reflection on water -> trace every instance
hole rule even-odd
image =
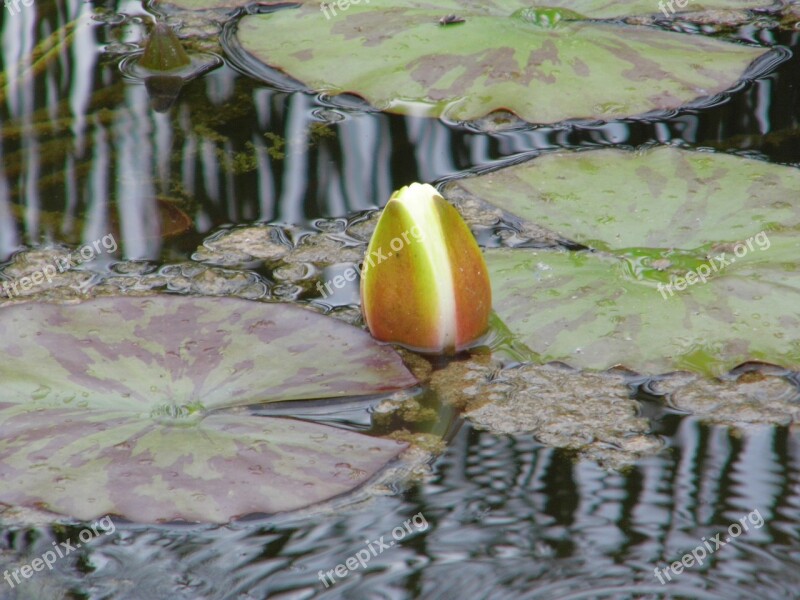
[[[527,436],[495,436],[463,427],[437,465],[433,476],[405,498],[389,496],[341,514],[309,517],[300,521],[244,523],[218,528],[148,528],[117,525],[117,535],[95,540],[84,554],[57,563],[56,571],[32,579],[26,586],[38,599],[61,598],[54,590],[73,588],[84,593],[75,597],[157,600],[171,598],[421,598],[458,600],[465,598],[662,598],[796,598],[800,575],[797,571],[798,547],[800,446],[785,428],[764,427],[741,433],[668,416],[664,427],[672,442],[671,452],[645,461],[624,473],[607,472],[590,462],[574,463],[568,456],[536,444]],[[660,584],[653,569],[666,567],[755,509],[765,522],[711,553],[701,567],[687,568],[667,586]],[[329,571],[382,535],[389,541],[391,530],[420,512],[430,525],[376,555],[327,590],[319,580],[319,571]],[[79,528],[5,531],[2,569],[40,555],[54,541],[77,535]]]
[[[411,180],[434,181],[474,168],[485,168],[524,153],[613,144],[634,146],[649,142],[681,143],[757,153],[781,163],[800,163],[797,137],[799,60],[784,61],[778,72],[762,77],[719,106],[700,111],[692,109],[659,121],[630,121],[567,127],[515,127],[509,130],[490,120],[469,128],[428,119],[395,116],[327,106],[312,95],[273,91],[224,66],[185,86],[172,110],[163,114],[153,111],[146,86],[122,76],[118,61],[143,41],[151,18],[137,2],[121,2],[109,12],[94,16],[92,5],[73,0],[64,4],[37,3],[14,17],[3,15],[2,44],[5,75],[0,110],[2,133],[0,180],[0,254],[6,257],[21,246],[59,241],[75,244],[109,233],[119,224],[125,257],[157,259],[185,255],[191,245],[186,239],[163,242],[156,197],[170,198],[191,216],[196,234],[204,234],[222,224],[272,220],[299,225],[319,216],[338,216],[381,205],[393,190]],[[760,36],[759,43],[797,45],[799,32],[773,32]],[[740,38],[750,42],[754,32],[743,27]],[[51,45],[36,49],[42,39]]]
[[[733,431],[655,409],[652,418],[670,449],[623,472],[610,472],[535,443],[529,436],[495,436],[463,426],[426,481],[404,496],[388,495],[341,514],[203,528],[118,526],[115,536],[99,539],[13,590],[0,580],[0,598],[258,599],[327,597],[368,598],[796,598],[799,590],[800,452],[794,431],[780,426]],[[306,94],[274,91],[224,66],[185,86],[170,112],[155,113],[144,85],[124,79],[117,62],[141,42],[150,18],[139,2],[105,2],[105,17],[91,18],[101,3],[41,0],[12,17],[3,10],[0,109],[0,251],[3,260],[22,247],[62,243],[76,247],[114,233],[124,257],[165,263],[189,260],[199,241],[224,224],[272,221],[303,226],[319,216],[341,217],[382,204],[394,189],[413,180],[434,181],[473,169],[482,169],[525,153],[610,144],[676,143],[754,153],[776,162],[799,165],[800,61],[796,56],[720,105],[653,120],[503,130],[496,122],[472,126],[344,109]],[[81,527],[4,527],[0,539],[0,572],[20,567]],[[317,574],[330,569],[417,513],[423,513],[431,527],[413,534],[326,591]],[[653,574],[756,508],[766,521],[663,586]],[[743,42],[797,46],[800,33],[756,30],[748,25],[737,34]],[[192,229],[181,235],[166,236],[163,202],[190,219]]]

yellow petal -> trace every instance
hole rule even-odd
[[[367,250],[361,280],[362,309],[366,323],[375,339],[400,344],[421,352],[452,352],[470,346],[486,332],[491,308],[491,291],[488,273],[481,251],[468,227],[456,210],[431,185],[414,183],[394,193],[383,211]]]

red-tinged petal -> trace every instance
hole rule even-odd
[[[400,344],[419,351],[436,352],[459,350],[471,344],[486,332],[491,308],[491,292],[488,272],[481,252],[469,229],[456,210],[431,185],[413,184],[394,193],[377,224],[366,254],[361,284],[362,308],[367,325],[375,339]]]

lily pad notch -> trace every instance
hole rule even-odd
[[[271,514],[300,509],[347,494],[369,481],[399,456],[406,444],[302,420],[252,415],[242,407],[256,403],[383,394],[418,384],[395,351],[374,341],[362,330],[293,305],[255,302],[229,298],[163,296],[102,298],[75,305],[22,304],[0,309],[0,333],[7,342],[0,370],[4,383],[0,395],[0,504],[34,508],[87,521],[110,513],[135,522],[189,521],[222,523],[251,514]]]
[[[584,119],[607,121],[657,112],[673,111],[703,98],[709,101],[735,87],[742,79],[756,77],[788,53],[736,44],[705,37],[593,19],[592,7],[577,2],[561,3],[565,18],[531,18],[531,10],[522,2],[463,7],[457,2],[419,2],[409,8],[387,0],[373,0],[367,4],[353,5],[333,18],[325,19],[317,2],[306,2],[295,9],[247,15],[231,25],[223,40],[227,54],[241,71],[284,89],[313,91],[332,96],[351,94],[361,97],[378,110],[466,121],[478,119],[496,111],[510,111],[529,123],[548,123]],[[439,22],[449,9],[465,21],[456,27],[442,27]]]

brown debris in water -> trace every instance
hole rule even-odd
[[[650,433],[649,421],[639,416],[639,403],[631,397],[625,374],[616,372],[594,373],[576,371],[560,365],[525,365],[503,369],[489,360],[454,363],[433,375],[431,384],[443,401],[457,406],[476,427],[497,434],[513,434],[532,433],[539,442],[549,446],[575,451],[581,456],[617,468],[630,464],[643,456],[658,453],[663,447],[662,441]]]
[[[689,373],[674,373],[654,383],[654,391],[665,394],[666,403],[672,408],[690,413],[711,423],[735,427],[760,424],[777,425],[787,425],[800,421],[800,390],[792,383],[777,373],[773,373],[766,367],[761,369],[747,371],[728,381],[709,379]]]

